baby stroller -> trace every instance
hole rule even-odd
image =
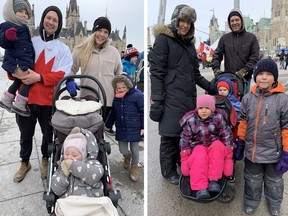
[[[206,199],[196,199],[196,191],[191,190],[190,185],[190,177],[181,175],[179,185],[180,193],[183,197],[194,201],[204,203],[208,203],[217,200],[224,203],[229,203],[234,199],[235,195],[235,180],[234,175],[227,177],[223,175],[219,182],[221,189],[219,193],[210,193],[210,198]],[[227,124],[232,128],[233,134],[233,140],[235,144],[237,132],[237,121],[238,117],[236,112],[232,104],[228,98],[220,95],[215,95],[216,99],[216,108],[221,109],[226,112],[228,117]],[[234,96],[241,101],[242,97],[244,96],[244,92],[246,84],[246,80],[242,79],[235,74],[230,72],[224,72],[215,78],[211,81],[215,86],[217,82],[221,77],[225,77],[230,79],[232,83],[233,87]]]
[[[104,174],[101,180],[104,186],[104,195],[110,198],[114,206],[117,207],[118,201],[121,197],[120,191],[113,189],[112,180],[108,158],[111,151],[110,143],[104,140],[104,123],[102,118],[106,111],[106,95],[103,87],[99,81],[92,76],[84,75],[71,75],[60,80],[55,89],[53,97],[52,110],[52,117],[51,121],[53,128],[53,140],[48,149],[50,156],[48,160],[47,189],[43,194],[43,198],[46,202],[47,211],[50,214],[54,212],[55,204],[58,197],[54,193],[51,188],[52,175],[56,171],[58,166],[57,162],[61,156],[62,145],[66,137],[75,126],[80,127],[82,130],[95,136],[99,149],[97,160],[103,165],[104,170]],[[70,98],[67,94],[66,87],[62,85],[70,78],[83,79],[90,79],[97,85],[96,89],[89,86],[78,85],[81,89],[85,89],[92,92],[90,96],[83,98]],[[65,95],[60,100],[59,97]]]

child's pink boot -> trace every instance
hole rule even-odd
[[[12,107],[15,96],[15,95],[12,94],[7,91],[3,94],[3,95],[0,102],[0,107],[4,108],[5,109],[9,112],[13,112],[11,111],[11,107]]]
[[[11,110],[16,113],[24,117],[28,117],[31,116],[31,112],[27,104],[28,100],[28,98],[23,96],[19,94],[18,94],[16,98],[15,102],[12,106]]]

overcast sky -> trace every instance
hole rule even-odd
[[[207,35],[209,32],[209,22],[213,15],[212,9],[214,8],[214,13],[216,18],[218,18],[219,29],[223,31],[225,30],[225,23],[227,19],[229,13],[234,7],[234,0],[167,0],[166,11],[165,23],[170,23],[172,13],[175,7],[180,4],[186,4],[190,6],[196,10],[197,15],[197,19],[195,24],[196,32],[195,30],[196,42],[197,40],[196,46],[199,44],[200,36],[202,41],[206,40],[210,37]],[[272,0],[240,0],[240,9],[244,16],[250,16],[254,21],[254,23],[259,21],[260,18],[271,18],[271,10]],[[160,0],[148,0],[148,26],[152,26],[157,23],[159,10]],[[206,33],[200,33],[204,31]]]
[[[122,1],[114,0],[77,0],[77,3],[80,8],[80,20],[84,25],[84,21],[87,21],[87,27],[91,30],[95,19],[100,16],[105,16],[107,7],[107,13],[112,25],[112,30],[116,29],[120,30],[120,37],[122,37],[125,24],[128,32],[126,33],[127,39],[127,44],[132,43],[141,52],[144,48],[144,5],[143,0],[120,0]],[[66,18],[66,8],[69,4],[70,0],[61,0],[57,1],[53,0],[29,0],[30,4],[34,4],[35,14],[35,22],[37,27],[39,25],[42,13],[47,6],[54,5],[59,7],[62,12],[63,17]],[[0,11],[2,12],[6,0],[0,0]],[[0,22],[4,21],[2,15],[0,18]],[[63,21],[63,28],[65,25],[65,18]]]

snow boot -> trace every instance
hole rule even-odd
[[[3,95],[0,102],[0,107],[1,107],[7,110],[7,111],[12,113],[11,108],[12,107],[15,96],[15,95],[12,94],[7,91],[6,91]]]
[[[29,117],[31,116],[31,112],[27,104],[28,100],[28,98],[18,94],[14,103],[11,108],[11,110],[17,114],[18,114],[24,117]]]

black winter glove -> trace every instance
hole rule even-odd
[[[249,73],[244,69],[243,68],[238,71],[234,73],[239,76],[241,79],[247,75]]]
[[[156,122],[160,122],[164,111],[164,106],[163,101],[151,101],[150,114],[150,119]]]

